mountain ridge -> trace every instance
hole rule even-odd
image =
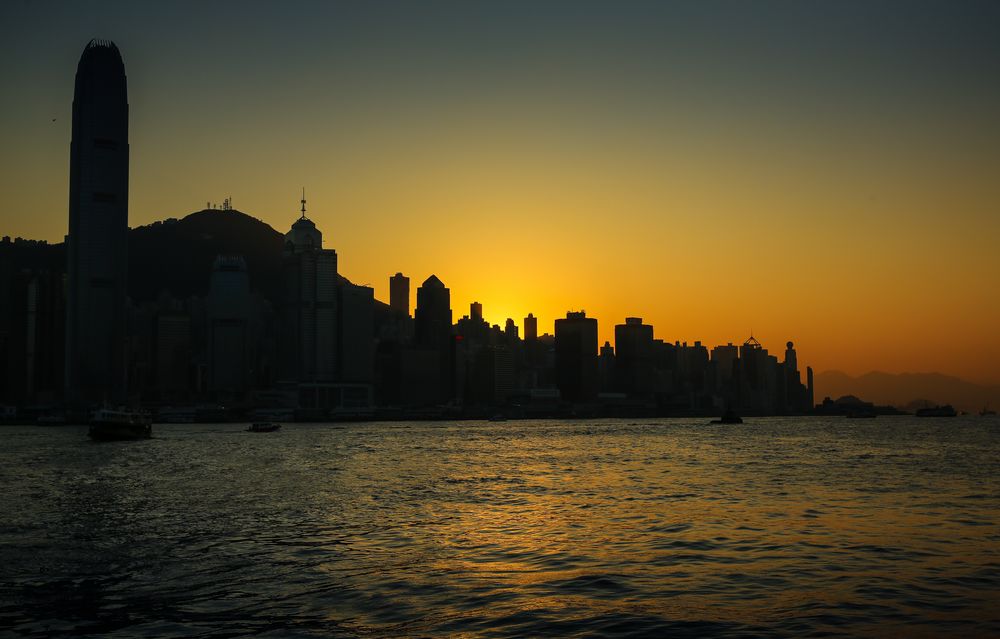
[[[855,395],[869,402],[906,408],[914,403],[951,404],[958,409],[970,412],[977,412],[987,405],[994,407],[1000,405],[1000,384],[981,384],[939,372],[908,373],[889,373],[881,371],[870,371],[861,375],[853,376],[838,370],[822,371],[815,376],[816,397],[817,403],[827,396],[834,398],[845,395]]]

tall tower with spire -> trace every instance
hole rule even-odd
[[[302,383],[328,382],[336,378],[338,365],[337,343],[338,327],[338,276],[337,253],[332,249],[324,249],[322,233],[306,215],[306,199],[303,187],[300,215],[286,235],[283,261],[284,283],[284,296],[281,312],[283,320],[280,375],[284,381]]]
[[[79,405],[103,401],[124,402],[126,398],[125,362],[129,154],[127,85],[124,64],[118,48],[109,40],[91,40],[80,58],[75,80],[70,157],[69,229],[67,240],[66,394],[68,402]]]
[[[294,393],[297,407],[321,415],[328,411],[354,411],[371,407],[374,351],[374,296],[371,287],[352,285],[338,275],[338,258],[335,250],[323,247],[322,233],[306,215],[306,198],[303,190],[299,217],[286,235],[283,259],[283,297],[280,307],[281,320],[279,364],[279,386]]]

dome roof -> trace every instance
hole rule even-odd
[[[306,217],[306,207],[305,190],[303,186],[302,194],[300,216],[292,225],[290,230],[285,236],[286,250],[297,253],[308,250],[322,249],[322,234],[311,220]]]
[[[93,67],[98,67],[109,68],[113,70],[124,69],[123,59],[117,46],[111,40],[96,39],[92,39],[87,45],[80,59],[78,69],[89,69]]]
[[[74,101],[86,102],[96,100],[127,103],[127,86],[124,63],[118,48],[109,40],[91,40],[82,53],[78,64],[75,82]]]
[[[307,250],[322,248],[322,234],[311,220],[303,216],[294,222],[289,232],[285,234],[285,239],[286,245],[292,250],[296,252]]]
[[[89,41],[87,46],[85,49],[85,53],[100,50],[108,50],[120,56],[119,50],[113,41],[99,38],[94,38]]]

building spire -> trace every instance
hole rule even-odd
[[[301,211],[301,219],[306,219],[306,207],[305,190],[303,186],[302,188]]]

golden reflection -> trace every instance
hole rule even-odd
[[[729,430],[671,423],[606,426],[598,422],[517,424],[498,428],[481,423],[413,427],[391,434],[378,451],[343,459],[344,491],[358,495],[374,521],[386,524],[352,543],[358,557],[390,562],[384,580],[399,571],[407,573],[407,593],[442,587],[441,615],[464,619],[486,605],[494,618],[541,613],[571,618],[632,614],[680,620],[710,619],[741,624],[771,624],[821,605],[839,608],[860,599],[870,601],[890,573],[904,582],[951,570],[955,560],[970,567],[992,550],[979,529],[941,518],[941,506],[923,500],[922,478],[912,471],[933,448],[873,445],[852,435],[790,436],[773,433],[774,426],[756,425]],[[935,480],[936,501],[953,500],[969,490],[966,479]],[[390,503],[404,515],[385,522],[377,514]],[[392,458],[391,466],[376,467],[380,454]],[[766,437],[751,434],[759,428],[772,429]],[[961,546],[948,547],[952,536]]]

